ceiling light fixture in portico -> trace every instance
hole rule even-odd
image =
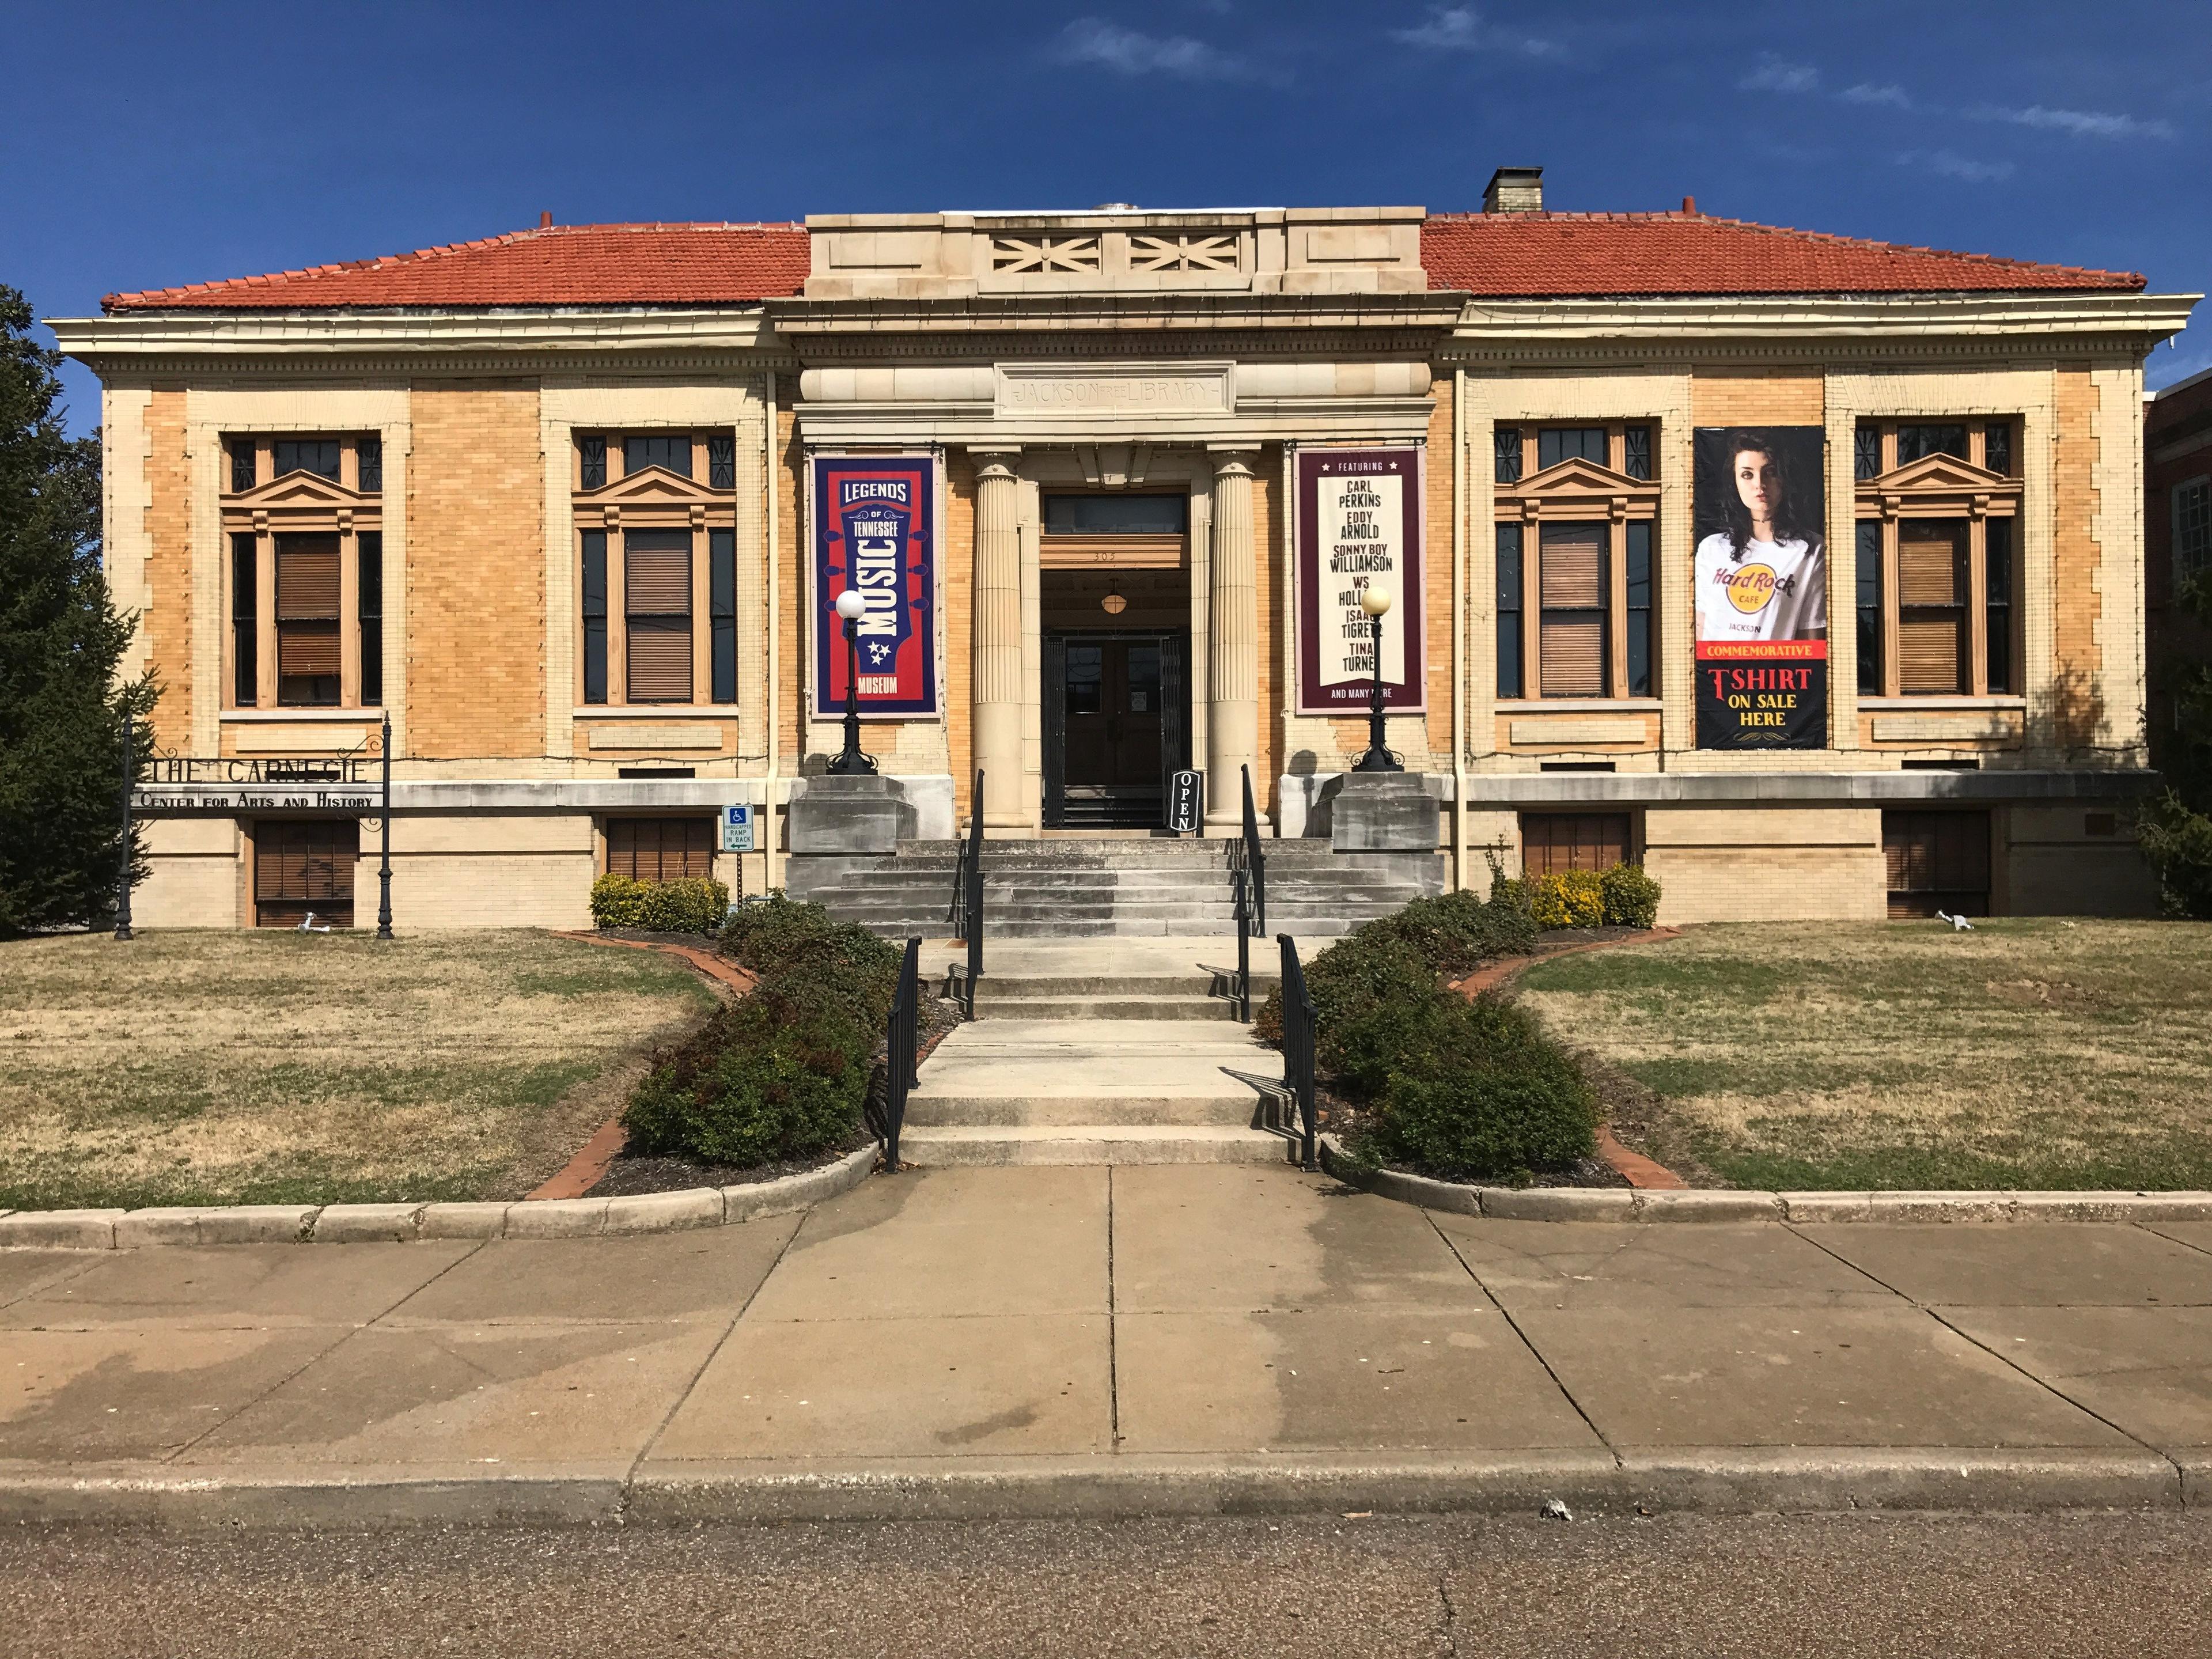
[[[1127,602],[1126,597],[1119,593],[1117,583],[1111,586],[1102,600],[1102,607],[1109,615],[1118,616],[1127,609]]]

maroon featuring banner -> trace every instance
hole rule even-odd
[[[1425,707],[1421,532],[1424,518],[1423,451],[1410,446],[1373,449],[1303,448],[1295,452],[1296,575],[1298,674],[1297,709],[1302,714],[1357,714],[1368,711],[1375,672],[1373,623],[1362,608],[1361,595],[1371,582],[1387,585],[1393,600],[1382,622],[1382,665],[1385,708],[1396,712],[1419,712]]]

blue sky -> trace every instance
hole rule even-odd
[[[1913,243],[2143,271],[2164,292],[2212,288],[2212,38],[2202,0],[1759,5],[1583,1],[1571,7],[1168,0],[1158,4],[814,3],[264,4],[25,5],[6,9],[11,96],[0,108],[0,281],[25,289],[41,315],[89,313],[102,294],[370,256],[524,228],[548,209],[561,221],[797,218],[810,211],[1080,206],[1115,198],[1157,206],[1395,203],[1469,209],[1496,165],[1543,165],[1549,205],[1578,210],[1668,209],[1692,193],[1705,212]],[[2150,363],[2154,386],[2212,366],[2212,315]],[[96,387],[72,367],[68,385],[76,430],[97,421]]]

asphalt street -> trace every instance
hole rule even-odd
[[[1364,1516],[1116,1522],[819,1524],[547,1531],[237,1532],[187,1534],[83,1528],[16,1528],[0,1534],[0,1651],[41,1657],[449,1655],[1103,1656],[1300,1655],[1732,1656],[2185,1656],[2212,1653],[2212,1517],[2143,1512],[2012,1516],[1661,1516],[1643,1520]]]

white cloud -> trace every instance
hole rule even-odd
[[[2118,139],[2142,137],[2170,139],[2177,136],[2172,125],[2161,119],[2142,119],[2125,114],[2069,110],[2035,106],[2016,110],[1983,106],[1968,112],[1976,120],[2008,123],[2034,129],[2063,132],[2072,137]]]
[[[1555,41],[1520,34],[1487,24],[1474,6],[1432,7],[1427,21],[1415,27],[1390,31],[1392,38],[1403,44],[1430,49],[1474,52],[1495,51],[1537,57],[1555,55],[1561,50]]]
[[[2016,170],[2010,161],[1987,162],[1966,156],[1947,148],[1931,151],[1913,150],[1899,153],[1893,159],[1899,166],[1931,173],[1966,183],[1980,184],[2000,182],[2011,177]]]
[[[1880,85],[1862,82],[1850,87],[1840,94],[1844,100],[1861,105],[1883,105],[1903,108],[1912,108],[1912,100],[1902,88],[1893,83]]]
[[[1247,61],[1201,41],[1184,36],[1158,37],[1125,28],[1096,16],[1073,20],[1062,32],[1049,54],[1059,62],[1097,65],[1129,76],[1163,74],[1188,79],[1231,80],[1250,78],[1254,72]]]
[[[1771,52],[1761,53],[1758,65],[1737,84],[1741,89],[1788,93],[1811,91],[1819,85],[1819,71],[1813,66],[1791,63]]]

